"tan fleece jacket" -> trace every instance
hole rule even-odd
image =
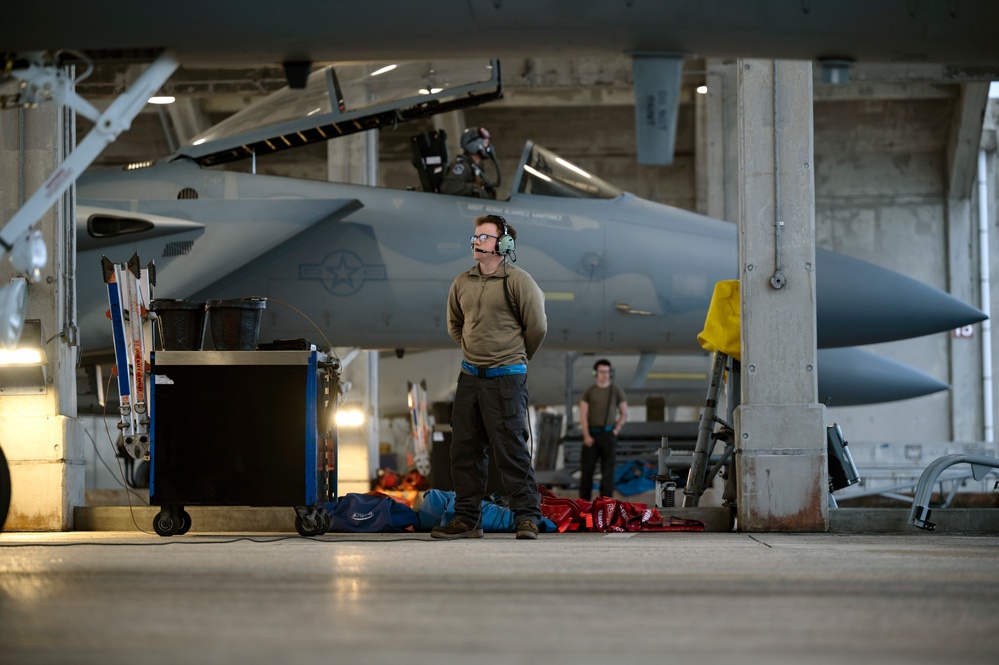
[[[503,264],[493,275],[481,275],[478,264],[456,277],[450,289],[447,315],[449,334],[462,349],[464,360],[478,367],[487,368],[524,363],[532,358],[541,345],[548,329],[542,291],[527,272],[509,264]],[[523,332],[511,309],[504,292],[503,277],[508,275],[507,288],[526,328]]]

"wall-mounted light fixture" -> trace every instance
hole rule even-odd
[[[24,320],[22,333],[15,347],[0,350],[0,396],[9,395],[44,394],[47,387],[47,359],[43,344],[41,321],[37,319]]]

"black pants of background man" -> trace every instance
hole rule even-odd
[[[455,516],[469,525],[478,524],[480,516],[480,505],[486,490],[489,459],[486,446],[490,447],[508,499],[508,506],[515,516],[516,523],[525,520],[537,523],[541,520],[540,501],[528,446],[527,411],[529,396],[525,374],[483,378],[460,373],[452,413],[451,472],[456,495]]]
[[[613,431],[590,434],[594,440],[593,446],[582,446],[580,459],[581,471],[579,493],[579,498],[586,500],[591,500],[593,480],[597,459],[600,459],[601,469],[600,496],[613,497],[615,466],[615,451],[617,439]]]

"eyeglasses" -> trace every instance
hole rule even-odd
[[[488,234],[482,233],[483,234],[472,235],[469,242],[475,243],[476,241],[483,242],[490,238],[498,239],[498,236],[493,236]]]

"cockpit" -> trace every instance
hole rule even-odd
[[[622,191],[549,150],[529,140],[522,154],[512,189],[514,193],[569,198],[605,199],[616,198]]]

